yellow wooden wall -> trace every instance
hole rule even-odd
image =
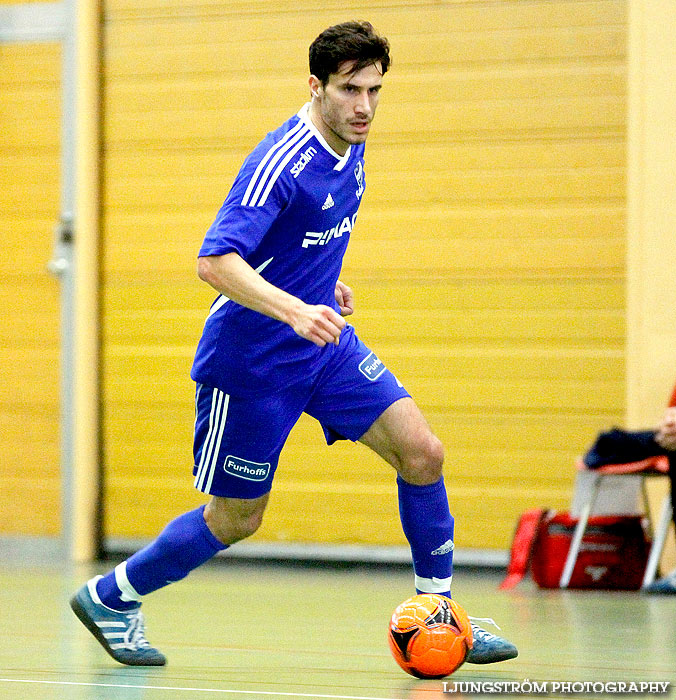
[[[53,229],[59,217],[60,105],[61,50],[58,44],[0,44],[0,282],[0,307],[3,313],[0,330],[0,534],[56,535],[60,528],[59,420],[59,283],[47,273],[46,265],[51,256],[53,244]]]
[[[368,188],[342,276],[357,292],[356,329],[414,395],[447,447],[446,479],[460,547],[507,548],[519,512],[533,506],[567,507],[571,493],[574,460],[600,429],[622,420],[624,407],[625,85],[626,6],[623,0],[523,0],[448,2],[401,0],[329,3],[231,0],[108,0],[105,4],[103,294],[105,533],[109,536],[151,536],[173,515],[203,500],[190,486],[193,389],[187,372],[212,294],[195,277],[195,254],[244,156],[264,134],[292,114],[306,98],[307,46],[323,27],[349,18],[367,18],[392,41],[393,61],[367,148]],[[267,518],[257,538],[268,540],[401,544],[393,474],[361,445],[324,446],[318,425],[302,420],[283,454]]]

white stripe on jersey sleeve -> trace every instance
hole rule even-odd
[[[307,126],[299,120],[299,123],[286,133],[282,139],[271,147],[258,165],[248,185],[241,203],[244,206],[255,206],[258,195],[275,164],[281,155],[298,140],[300,134],[307,130]]]
[[[224,295],[220,295],[211,306],[207,319],[211,317],[214,314],[228,302],[230,301],[230,298]],[[254,270],[260,274],[269,264],[274,258],[274,255],[259,266]]]
[[[298,150],[298,141],[310,133],[307,127],[303,127],[290,139],[280,148],[270,160],[263,174],[259,179],[255,190],[249,201],[249,206],[262,206],[259,196],[270,180],[271,174],[279,161],[289,152],[294,153]],[[280,169],[275,170],[273,184],[277,177]],[[287,158],[284,162],[289,162]]]
[[[298,124],[287,132],[282,139],[271,147],[263,158],[259,163],[248,185],[241,203],[244,207],[247,205],[252,192],[259,176],[268,161],[276,151],[284,145],[287,141],[293,137],[296,132],[304,127],[304,123],[300,120]]]
[[[281,173],[291,159],[313,135],[309,130],[308,132],[296,146],[291,150],[289,152],[279,165],[268,182],[267,186],[258,202],[258,206],[263,206],[267,200],[267,198],[273,186]]]

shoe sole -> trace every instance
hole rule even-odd
[[[469,657],[466,659],[466,663],[477,665],[496,663],[512,659],[518,657],[518,650],[514,650],[506,651],[501,655],[496,653],[496,657],[488,659],[471,660]]]
[[[74,613],[100,644],[103,648],[113,659],[122,664],[133,666],[162,666],[166,664],[166,660],[160,660],[154,661],[150,660],[136,661],[132,659],[123,659],[118,657],[113,650],[109,648],[107,641],[97,625],[91,618],[84,607],[79,600],[76,593],[70,600],[70,606]]]

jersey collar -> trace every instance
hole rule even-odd
[[[328,153],[334,157],[338,161],[334,167],[334,170],[341,171],[347,163],[351,154],[351,145],[349,145],[346,153],[342,156],[332,149],[316,127],[309,116],[309,111],[310,103],[308,102],[301,108],[297,114],[299,118],[308,128],[314,136]]]

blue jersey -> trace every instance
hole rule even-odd
[[[306,104],[300,112],[264,138],[243,164],[228,195],[215,220],[207,232],[198,256],[222,255],[235,252],[272,284],[310,304],[324,304],[340,312],[334,294],[344,255],[365,187],[363,145],[350,145],[344,157],[334,152],[311,122]],[[319,372],[336,346],[319,347],[297,335],[289,325],[243,307],[220,294],[212,305],[197,349],[191,375],[196,382],[219,388],[234,395],[250,396],[273,391]]]

